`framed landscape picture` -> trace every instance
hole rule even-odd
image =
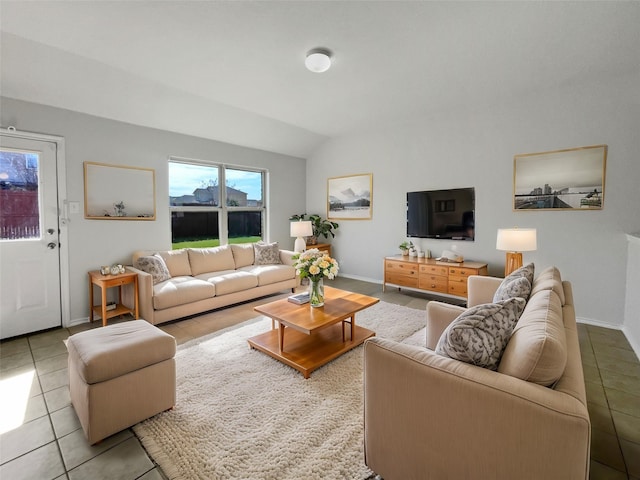
[[[514,167],[513,210],[598,210],[603,209],[607,145],[591,146],[537,153],[514,155]]]
[[[335,220],[343,219],[366,220],[372,218],[372,174],[358,174],[356,175],[328,178],[327,199],[327,218]]]

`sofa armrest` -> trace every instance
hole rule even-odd
[[[139,318],[147,321],[152,324],[155,324],[153,304],[153,280],[152,275],[142,271],[134,267],[128,266],[127,270],[137,273],[138,277],[139,312]],[[124,301],[133,303],[133,298],[123,298]]]
[[[285,250],[281,249],[280,252],[280,257],[281,261],[283,264],[293,266],[294,261],[293,261],[292,257],[297,253],[289,250]]]
[[[365,462],[372,470],[386,479],[431,478],[446,478],[539,479],[544,478],[587,479],[590,459],[590,423],[586,407],[575,398],[545,387],[438,355],[426,349],[375,337],[366,341],[364,347],[364,412]]]
[[[438,341],[444,331],[453,320],[466,310],[465,308],[458,306],[436,301],[431,301],[427,303],[426,312],[427,317],[426,340],[426,347],[434,351]]]
[[[494,294],[503,280],[502,278],[472,275],[468,277],[468,299],[467,304],[469,308],[477,305],[488,303],[492,303]]]

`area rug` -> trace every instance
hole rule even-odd
[[[134,431],[147,451],[170,479],[244,480],[329,479],[365,479],[373,474],[364,464],[363,441],[363,346],[358,347],[317,370],[306,380],[299,372],[248,346],[247,339],[271,328],[271,322],[264,316],[180,346],[176,355],[177,367],[177,403],[175,409],[160,414],[135,426]],[[381,302],[357,314],[356,323],[375,331],[377,336],[401,341],[425,327],[425,311]]]

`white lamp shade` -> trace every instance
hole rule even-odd
[[[510,229],[498,229],[496,247],[497,250],[513,252],[535,251],[537,248],[536,228],[512,228]]]
[[[307,69],[313,72],[317,73],[321,73],[326,71],[330,68],[331,64],[331,58],[328,52],[320,51],[315,51],[308,54],[305,60],[305,65]]]
[[[313,233],[311,221],[294,221],[296,222],[291,222],[290,227],[290,233],[291,237],[302,237],[311,236]]]

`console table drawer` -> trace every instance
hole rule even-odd
[[[418,274],[418,266],[414,264],[397,262],[391,261],[386,261],[386,268],[387,272],[391,273],[395,272],[399,273],[401,272],[407,274]]]
[[[438,292],[447,293],[447,288],[448,282],[447,277],[440,276],[434,275],[421,275],[419,279],[419,288],[421,289]]]
[[[467,296],[467,287],[468,277],[460,276],[449,276],[448,292],[449,294],[461,296]]]
[[[456,276],[465,277],[465,278],[471,275],[477,275],[478,273],[478,269],[470,268],[454,267],[450,267],[449,270],[449,275],[452,276]]]
[[[397,273],[388,272],[385,276],[385,282],[403,286],[410,287],[414,287],[414,288],[418,286],[418,275],[405,275]]]
[[[449,274],[448,267],[431,265],[420,265],[420,274],[426,274],[446,276]]]

